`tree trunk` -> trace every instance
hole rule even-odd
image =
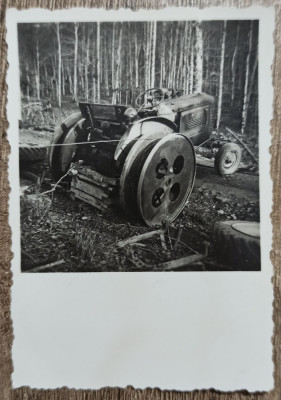
[[[221,116],[222,103],[223,87],[224,64],[225,58],[225,49],[226,29],[227,23],[228,22],[224,21],[222,36],[221,56],[220,66],[219,85],[218,99],[217,112],[217,119],[216,128],[218,129],[220,124]]]
[[[65,71],[64,62],[62,62],[62,95],[65,96]]]
[[[159,86],[162,87],[164,86],[165,87],[164,83],[165,71],[165,33],[166,23],[164,22],[162,22],[161,43],[160,63],[160,75]]]
[[[183,80],[184,90],[188,95],[189,91],[190,71],[190,61],[189,63],[190,57],[190,52],[192,41],[192,29],[191,24],[190,22],[186,22],[186,30],[188,27],[188,34],[186,38],[186,42],[187,40],[188,42],[187,50],[185,50],[185,54],[184,63],[185,64],[184,69],[184,78]]]
[[[56,23],[57,31],[57,35],[58,53],[58,68],[57,77],[58,75],[57,84],[57,93],[58,105],[60,109],[61,107],[61,66],[62,62],[61,57],[61,46],[60,31],[60,27],[59,23]]]
[[[156,74],[155,67],[156,49],[156,43],[157,27],[157,23],[155,20],[153,23],[153,34],[152,41],[153,39],[152,52],[152,60],[151,77],[151,87],[153,88],[155,85],[155,72]]]
[[[236,60],[237,56],[239,39],[239,35],[240,23],[238,22],[236,37],[235,46],[233,54],[231,67],[232,75],[232,81],[231,100],[231,106],[233,106],[233,104],[235,96],[235,90],[236,66]]]
[[[28,63],[25,64],[26,76],[26,83],[27,81],[26,90],[27,101],[29,104],[30,100],[30,82],[29,71],[29,67]]]
[[[197,93],[201,93],[202,91],[202,86],[203,78],[202,80],[203,74],[203,47],[202,28],[202,24],[198,22],[196,25],[196,66],[195,87],[195,92]]]
[[[86,54],[85,67],[84,71],[85,77],[85,97],[88,102],[89,99],[89,82],[88,75],[89,61],[90,53],[89,55],[90,39],[90,33],[89,31],[87,37],[86,50]]]
[[[149,61],[150,53],[150,38],[149,31],[150,26],[149,22],[146,22],[145,28],[146,33],[145,34],[146,43],[145,54],[145,70],[144,68],[145,74],[145,90],[147,90],[149,88],[150,84],[150,65]]]
[[[97,102],[100,102],[100,22],[97,22],[97,29],[96,48],[96,54],[97,60],[96,58],[97,72]]]
[[[171,88],[172,86],[172,73],[173,55],[173,28],[170,37],[169,55],[169,67],[168,72],[169,70],[168,77],[168,87]]]
[[[253,21],[250,22],[249,40],[249,44],[247,56],[246,61],[246,72],[245,76],[244,93],[243,105],[242,116],[241,132],[244,136],[247,121],[249,102],[249,92],[250,92],[248,87],[249,81],[250,61],[250,59],[252,51],[252,46],[253,26]],[[253,72],[255,72],[254,69]],[[256,60],[257,62],[257,57]]]
[[[178,52],[178,43],[179,31],[179,27],[177,23],[176,30],[175,39],[173,49],[172,69],[171,76],[171,87],[176,88],[176,71]]]
[[[194,40],[193,33],[192,31],[191,43],[191,47],[190,64],[189,82],[189,93],[191,94],[193,93],[194,75]]]
[[[116,94],[115,89],[114,91],[116,85],[115,78],[115,62],[114,64],[115,58],[115,22],[113,22],[112,42],[111,60],[111,64],[112,82],[111,86],[112,88],[112,104],[115,104],[116,102]]]
[[[128,22],[129,38],[129,58],[129,81],[130,83],[129,88],[130,92],[132,91],[133,83],[133,76],[132,59],[132,35],[131,26],[130,22]]]
[[[186,39],[186,27],[184,23],[183,23],[179,26],[181,27],[181,31],[183,31],[183,36],[181,35],[180,45],[179,48],[180,55],[179,60],[177,67],[176,76],[176,87],[178,88],[182,87],[182,79],[184,67],[183,62],[183,57],[185,49]]]
[[[118,91],[118,95],[116,96],[116,100],[118,104],[120,101],[120,94],[121,96],[120,88],[121,90],[120,85],[122,76],[121,73],[121,57],[122,39],[122,23],[120,29],[119,33],[119,37],[117,53],[117,62],[116,81],[116,88]]]
[[[78,47],[78,31],[79,23],[77,22],[75,22],[74,29],[75,38],[74,47],[74,62],[73,87],[73,92],[74,100],[77,101],[77,65]]]
[[[139,57],[139,48],[138,44],[137,29],[137,22],[135,25],[135,87],[137,88],[139,85],[139,73],[138,69]]]
[[[36,62],[35,73],[36,89],[37,99],[40,100],[40,67],[39,50],[38,38],[37,36],[36,45]]]

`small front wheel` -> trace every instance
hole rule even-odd
[[[222,145],[216,155],[215,160],[215,167],[218,172],[222,175],[229,175],[235,173],[238,168],[241,160],[242,152],[240,146],[234,143],[227,143],[223,145]]]

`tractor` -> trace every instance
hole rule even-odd
[[[116,179],[118,183],[117,200],[125,212],[140,219],[149,226],[158,226],[164,223],[171,223],[181,213],[192,191],[196,170],[195,147],[200,145],[210,138],[213,127],[214,98],[206,93],[186,95],[179,91],[161,88],[152,88],[143,92],[136,98],[135,107],[117,104],[98,104],[86,102],[79,102],[80,112],[68,117],[56,130],[49,153],[49,161],[53,179],[57,181],[66,175],[72,163],[82,164],[102,177]],[[225,159],[219,161],[227,164],[231,171],[236,168],[239,157],[231,148],[226,157],[225,151],[220,152]]]

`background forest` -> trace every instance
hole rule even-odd
[[[83,101],[130,104],[134,106],[135,99],[139,93],[150,87],[163,87],[181,89],[186,93],[203,92],[213,95],[216,99],[216,127],[225,124],[239,131],[248,138],[258,138],[258,21],[212,21],[148,22],[56,23],[18,24],[19,57],[20,65],[20,83],[23,109],[33,103],[41,102],[43,109],[54,108],[70,111],[77,108],[77,101]]]

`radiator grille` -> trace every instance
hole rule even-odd
[[[185,125],[186,129],[190,129],[201,126],[206,125],[207,121],[207,111],[206,109],[202,109],[195,112],[192,112],[186,115],[185,118]]]

